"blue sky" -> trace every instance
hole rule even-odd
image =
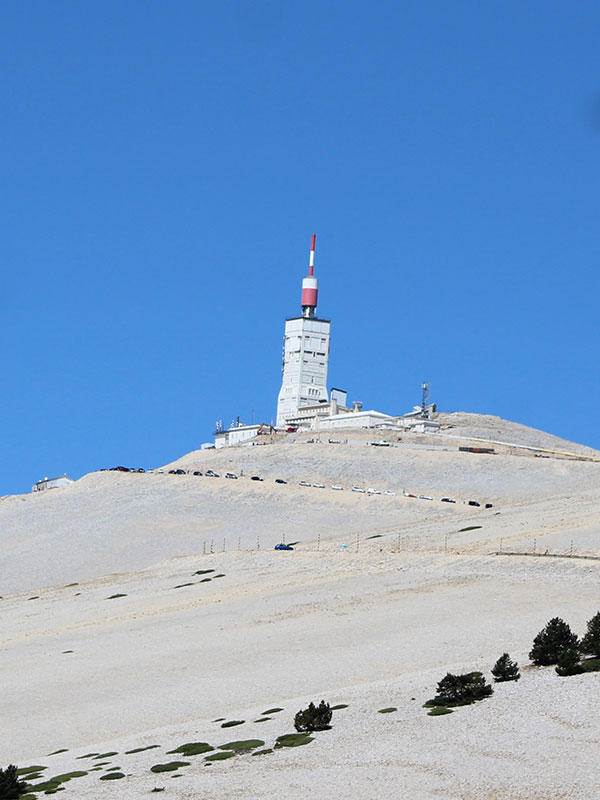
[[[297,314],[312,232],[317,232],[316,271],[320,279],[319,313],[333,320],[329,380],[369,407],[392,413],[406,412],[420,399],[420,382],[427,379],[440,409],[495,414],[600,448],[600,424],[593,412],[599,389],[597,362],[600,159],[600,6],[591,2],[453,2],[233,0],[214,2],[29,0],[1,4],[0,47],[2,278],[0,305],[2,356],[0,495],[26,491],[40,477],[66,472],[74,477],[107,465],[156,466],[210,441],[216,419],[271,420],[279,388],[284,317]]]

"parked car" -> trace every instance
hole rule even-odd
[[[147,471],[143,468],[139,468],[135,471],[138,473],[144,473]]]
[[[309,487],[311,486],[311,484],[303,480],[302,479],[299,483],[300,486]]]
[[[375,495],[381,495],[381,491],[374,488],[368,488],[367,491],[368,494]]]
[[[415,498],[416,500],[417,496],[415,494],[411,493],[405,493],[405,495],[403,496],[410,498]]]
[[[123,466],[115,466],[117,467],[110,468],[110,472],[111,471],[129,472],[132,471],[131,469]]]
[[[313,488],[325,488],[324,484],[319,483],[316,483],[312,484]]]
[[[205,474],[208,477],[220,477],[219,474],[218,474],[212,470],[207,470]]]
[[[293,548],[291,545],[287,545],[283,543],[278,543],[280,544],[275,545],[274,549],[277,550],[293,550]]]
[[[254,481],[263,481],[263,479],[261,477],[257,476],[251,476],[251,478],[250,479]]]
[[[225,478],[228,479],[236,479],[239,477],[233,473],[228,472],[228,473],[225,474]]]
[[[174,469],[172,469],[168,471],[168,474],[174,474],[172,475],[176,474],[176,471]]]
[[[202,476],[203,474],[202,472],[197,470],[198,471],[194,471],[193,474],[195,476]]]
[[[352,491],[354,492],[365,493],[365,490],[362,488],[355,486],[353,486],[351,490]]]
[[[385,490],[383,494],[387,496],[396,496],[396,493],[392,491],[388,490]]]
[[[380,441],[376,441],[369,443],[373,446],[384,447],[390,447],[391,443],[386,440],[378,440]]]
[[[454,499],[446,497],[442,498],[441,497],[441,502],[453,503],[457,502]]]
[[[331,488],[332,490],[336,490],[338,491],[343,490],[343,487],[338,485],[332,485]]]
[[[181,469],[177,469],[176,471],[175,469],[175,474],[179,475],[183,475],[187,474],[185,470]]]
[[[468,505],[471,506],[480,507],[480,503],[476,501],[472,500],[470,500],[469,502],[468,500]]]
[[[486,503],[485,506],[486,509],[494,507],[492,506],[494,505],[490,503]]]
[[[275,483],[282,484],[287,484],[287,481],[283,479],[281,479],[277,478],[279,479],[275,479]]]
[[[430,501],[433,500],[433,497],[422,494],[418,496],[420,500],[421,499],[430,500]]]

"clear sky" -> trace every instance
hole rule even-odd
[[[74,478],[105,465],[157,466],[210,441],[216,420],[271,421],[280,384],[284,317],[298,314],[301,278],[306,274],[311,233],[316,232],[321,315],[333,320],[329,381],[373,409],[402,414],[420,400],[420,382],[427,379],[440,409],[495,414],[600,448],[597,395],[600,145],[600,7],[597,2],[536,1],[268,0],[27,0],[0,3],[2,290],[0,294],[2,361],[0,407],[0,495],[27,491],[37,479],[66,472]]]

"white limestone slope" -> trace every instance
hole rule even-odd
[[[491,699],[440,718],[428,717],[422,706],[446,671],[488,670],[504,650],[525,665],[533,636],[551,616],[564,616],[580,634],[598,609],[599,560],[495,555],[501,549],[559,553],[599,555],[600,464],[502,454],[490,456],[420,448],[424,441],[403,439],[403,447],[373,449],[356,431],[354,445],[294,443],[187,455],[178,462],[186,467],[245,473],[238,481],[189,476],[95,473],[64,490],[0,501],[1,582],[0,679],[5,690],[0,738],[0,763],[47,765],[47,776],[91,767],[80,755],[117,751],[100,770],[65,784],[64,798],[137,798],[157,787],[176,798],[296,797],[339,798],[595,798],[600,777],[596,751],[600,728],[591,698],[598,691],[599,673],[562,679],[550,668],[525,669],[519,683],[499,686]],[[292,731],[293,714],[310,699],[350,704],[335,714],[333,728],[304,747],[258,756],[242,755],[208,766],[203,756],[189,757],[177,780],[149,768],[179,757],[168,752],[184,742],[205,741],[216,747],[232,740],[258,738],[271,746],[278,735]],[[299,479],[431,494],[434,501],[298,487]],[[284,537],[301,541],[293,552],[274,552],[271,547]],[[98,778],[115,765],[127,776],[113,785]],[[474,508],[459,502],[473,498],[494,503],[492,509]],[[222,730],[218,718],[245,720],[240,726]],[[262,712],[274,706],[285,709],[257,724]],[[151,743],[160,747],[134,755],[125,752]],[[213,541],[213,555],[202,555],[202,543]],[[439,502],[448,494],[460,501],[453,505]],[[289,485],[275,485],[274,477],[290,478]],[[378,714],[386,706],[398,707],[393,714]]]

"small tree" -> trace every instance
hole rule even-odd
[[[508,653],[504,653],[495,663],[491,671],[495,682],[517,681],[521,678],[517,662],[511,660]]]
[[[529,657],[535,665],[547,665],[556,664],[561,655],[567,650],[578,648],[578,637],[571,630],[569,625],[560,618],[556,617],[549,621],[543,630],[538,633],[534,640]]]
[[[301,710],[296,714],[294,722],[295,727],[298,732],[309,732],[329,729],[333,713],[329,704],[322,700],[320,704],[316,706],[311,702],[307,709]]]
[[[600,611],[595,616],[590,619],[587,624],[587,631],[580,643],[580,650],[584,653],[592,655],[596,657],[600,657]]]
[[[580,661],[578,650],[571,648],[564,651],[559,658],[555,670],[558,675],[563,676],[569,676],[581,673],[585,671]]]
[[[27,792],[27,785],[25,781],[19,780],[17,769],[16,765],[10,765],[5,769],[0,768],[0,800],[16,800]]]
[[[472,672],[462,675],[454,675],[449,673],[438,683],[436,696],[431,702],[441,706],[447,706],[466,705],[489,696],[494,692],[492,686],[486,683],[484,676],[481,672]]]

